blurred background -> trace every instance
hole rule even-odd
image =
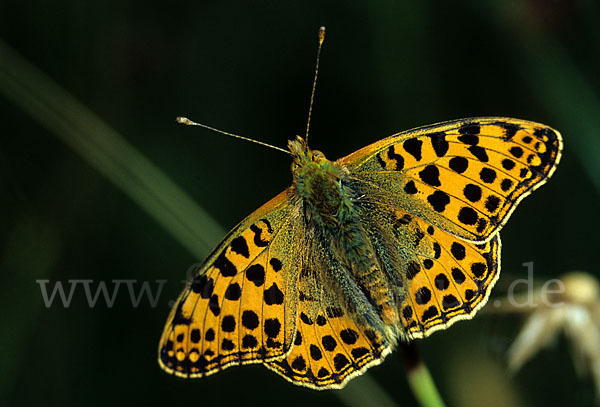
[[[536,284],[574,269],[586,270],[598,279],[598,244],[600,189],[600,6],[594,0],[422,2],[392,1],[210,1],[186,2],[4,0],[0,5],[0,307],[0,396],[2,405],[276,405],[415,405],[397,352],[340,391],[317,392],[293,386],[261,366],[236,367],[202,380],[186,381],[163,373],[156,362],[157,346],[171,303],[178,296],[190,265],[200,261],[237,222],[291,183],[288,155],[196,128],[177,125],[173,119],[179,115],[281,147],[304,130],[312,80],[318,26],[327,26],[312,122],[311,145],[334,160],[393,133],[422,125],[469,116],[507,116],[542,122],[562,132],[565,146],[562,162],[550,182],[522,203],[503,230],[502,275],[491,298],[503,298],[514,279],[527,278],[526,262],[533,262]],[[577,376],[568,341],[563,336],[514,374],[507,374],[506,352],[523,323],[523,316],[483,313],[419,342],[421,353],[448,405],[590,405],[595,401],[594,379]],[[123,282],[110,307],[101,294],[93,308],[87,301],[83,283],[77,284],[68,307],[57,296],[47,308],[42,288],[50,295],[58,280],[69,295],[69,280],[88,280],[92,295],[103,281],[112,295],[116,280],[136,280],[130,284],[137,296],[145,281],[156,300],[154,306],[146,294],[135,307]]]

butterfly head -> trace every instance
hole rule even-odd
[[[317,150],[311,150],[307,145],[305,140],[299,136],[294,140],[289,140],[288,145],[293,158],[291,169],[293,176],[293,187],[298,195],[317,212],[323,217],[327,217],[332,216],[338,212],[342,199],[342,186],[341,181],[343,172],[342,168],[326,158],[322,152]]]

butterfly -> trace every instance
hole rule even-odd
[[[451,121],[402,132],[374,143],[336,161],[329,161],[321,151],[311,150],[301,136],[290,142],[292,185],[240,222],[196,271],[172,309],[159,344],[159,365],[166,371],[185,378],[203,377],[236,365],[260,363],[294,383],[315,389],[342,388],[349,380],[383,361],[397,343],[425,337],[462,319],[470,319],[485,303],[500,273],[500,230],[520,201],[548,180],[560,160],[563,142],[559,133],[548,126],[518,119],[487,117]]]

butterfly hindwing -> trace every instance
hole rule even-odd
[[[475,243],[459,239],[441,229],[429,225],[419,218],[396,212],[397,216],[404,220],[400,227],[414,227],[414,235],[419,238],[412,243],[419,245],[412,253],[406,266],[401,272],[406,286],[407,294],[399,306],[403,325],[410,339],[424,337],[438,330],[447,328],[458,320],[471,318],[486,302],[493,286],[499,277],[500,267],[500,238],[498,234],[484,243]]]
[[[400,331],[404,340],[425,337],[438,330],[447,328],[458,320],[471,318],[481,306],[485,304],[500,271],[500,239],[498,234],[485,243],[475,243],[463,240],[427,223],[418,217],[399,209],[374,202],[365,203],[367,211],[379,214],[364,221],[372,235],[377,237],[374,241],[374,248],[378,255],[382,266],[382,272],[389,276],[394,288],[397,292]]]
[[[173,307],[159,344],[159,364],[167,371],[183,377],[200,377],[236,364],[256,363],[284,356],[288,352],[295,334],[296,298],[293,276],[298,262],[297,254],[301,252],[296,246],[302,226],[290,227],[289,223],[295,221],[289,201],[289,191],[286,190],[252,214],[233,229],[198,270]]]
[[[369,194],[370,198],[395,206],[421,218],[430,224],[469,241],[487,241],[499,231],[522,198],[541,185],[552,175],[560,158],[562,147],[561,134],[546,126],[531,122],[506,118],[475,118],[453,121],[420,128],[397,134],[368,146],[337,161],[347,167],[351,176]]]
[[[266,366],[296,384],[316,389],[331,389],[342,388],[353,377],[359,375],[370,366],[379,364],[391,350],[391,346],[374,330],[357,323],[357,318],[351,316],[336,303],[325,301],[316,301],[305,298],[299,302],[297,318],[297,332],[291,352],[284,359],[267,362]]]

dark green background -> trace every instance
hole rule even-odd
[[[534,261],[536,279],[541,282],[577,268],[597,274],[600,173],[600,75],[600,8],[594,0],[534,1],[403,2],[399,1],[200,1],[196,2],[52,1],[29,0],[0,3],[0,39],[106,122],[167,175],[226,230],[290,183],[289,156],[202,130],[175,125],[173,117],[180,115],[285,148],[286,140],[304,132],[316,47],[316,28],[328,26],[313,117],[310,145],[335,159],[400,130],[455,118],[487,115],[516,117],[546,123],[562,132],[565,144],[564,157],[553,179],[521,205],[503,231],[503,273],[493,296],[501,297],[513,279],[525,276],[524,262]],[[204,380],[186,381],[164,374],[156,364],[157,343],[169,310],[189,266],[202,259],[191,253],[124,192],[42,123],[40,114],[14,103],[7,85],[0,87],[0,353],[0,397],[10,405],[157,405],[168,406],[285,405],[338,405],[359,394],[378,400],[360,377],[342,392],[316,392],[295,387],[260,366],[233,368]],[[565,339],[536,357],[512,378],[505,373],[505,352],[523,321],[517,316],[479,315],[473,321],[463,322],[420,343],[422,353],[444,398],[452,405],[495,405],[508,398],[525,405],[589,405],[595,397],[591,380],[577,379]],[[111,309],[102,300],[91,310],[80,286],[70,307],[44,305],[37,280],[93,279],[95,283],[116,279],[167,280],[156,309],[145,300],[134,309],[124,286]],[[368,373],[398,405],[415,404],[396,352]],[[33,98],[45,99],[47,91],[34,85]],[[0,61],[5,80],[11,60]],[[213,245],[223,236],[203,236]],[[199,253],[208,255],[208,246],[198,243]],[[62,118],[63,105],[50,106]]]

